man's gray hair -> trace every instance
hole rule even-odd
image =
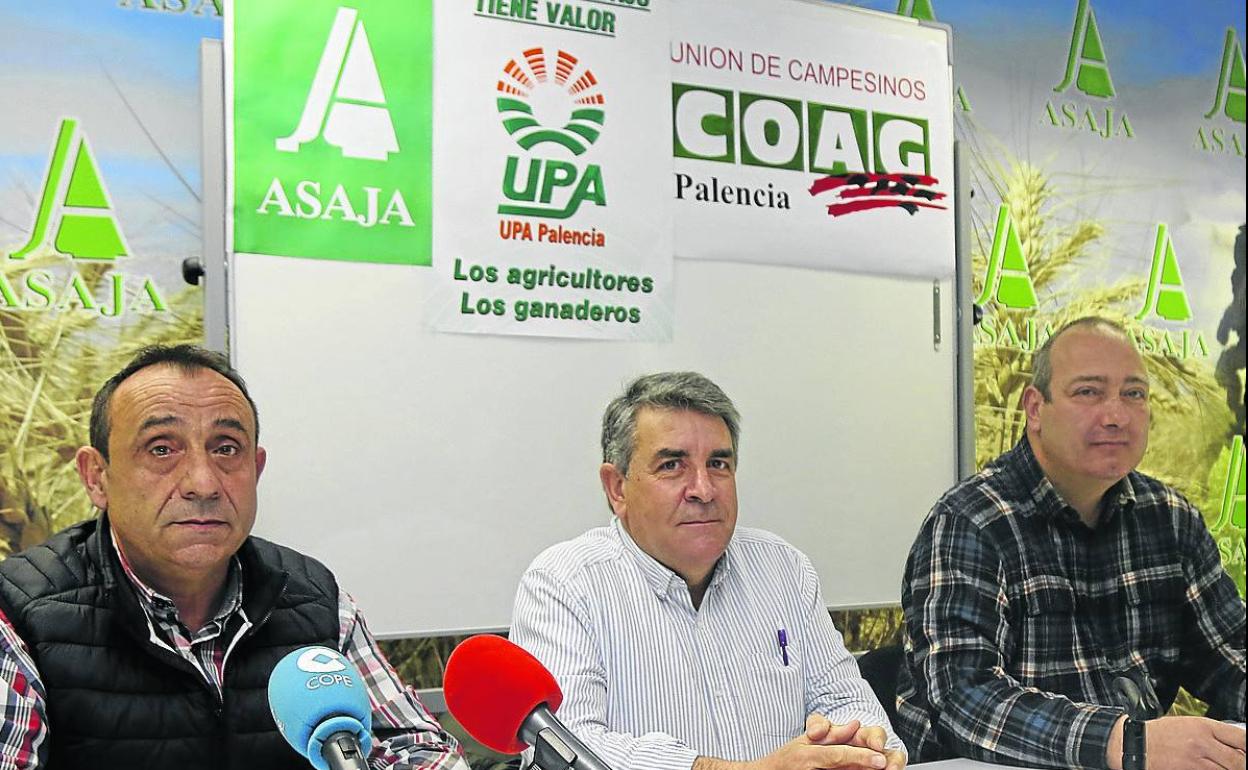
[[[624,476],[628,476],[629,464],[635,447],[638,410],[644,407],[669,410],[690,410],[723,419],[730,434],[734,458],[738,453],[740,417],[731,400],[714,382],[697,372],[664,372],[640,376],[631,382],[622,394],[608,405],[604,414],[601,438],[604,462],[612,464]]]
[[[1068,331],[1080,327],[1090,327],[1099,328],[1116,334],[1129,341],[1130,336],[1123,325],[1112,319],[1100,316],[1085,316],[1069,322],[1053,333],[1033,355],[1032,362],[1032,384],[1042,395],[1046,402],[1051,401],[1051,387],[1052,373],[1051,352],[1056,341]]]

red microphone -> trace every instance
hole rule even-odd
[[[447,662],[443,686],[448,709],[470,734],[488,748],[507,754],[518,754],[532,745],[534,752],[533,768],[537,770],[611,770],[608,766],[563,725],[553,714],[562,703],[562,693],[552,674],[531,654],[500,636],[479,635],[465,640],[452,653]]]

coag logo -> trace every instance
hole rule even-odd
[[[33,263],[25,273],[0,272],[0,308],[15,310],[88,310],[112,318],[125,312],[128,288],[135,301],[146,301],[152,311],[165,312],[166,304],[151,279],[136,279],[133,287],[128,286],[129,277],[119,271],[88,270],[86,275],[79,271],[91,263],[103,268],[107,263],[130,254],[100,168],[85,132],[75,118],[62,119],[56,134],[30,232],[25,243],[7,255],[9,260]],[[47,269],[47,252],[71,259],[69,270]]]
[[[27,243],[9,255],[10,259],[23,259],[37,248],[49,242],[58,253],[78,259],[112,259],[126,256],[128,251],[113,211],[113,207],[86,136],[75,119],[63,119],[58,131],[35,218]]]
[[[1246,490],[1248,490],[1248,463],[1245,463],[1245,449],[1243,436],[1235,435],[1232,442],[1221,507],[1218,522],[1211,528],[1215,532],[1229,525],[1242,530],[1246,528]]]
[[[1007,205],[1001,203],[999,207],[987,272],[982,293],[976,300],[976,304],[983,305],[994,299],[1000,305],[1014,309],[1028,309],[1037,306],[1037,299],[1019,237]]]
[[[1063,80],[1054,89],[1055,93],[1064,93],[1073,85],[1078,92],[1097,99],[1110,100],[1116,94],[1109,71],[1108,60],[1095,14],[1089,0],[1078,0]],[[1053,126],[1088,130],[1104,138],[1118,137],[1133,138],[1134,133],[1126,113],[1115,114],[1112,106],[1092,106],[1071,102],[1050,102],[1046,103],[1046,116]]]
[[[538,151],[569,152],[573,158],[581,156],[598,140],[605,121],[605,99],[595,75],[571,53],[559,49],[552,57],[544,48],[535,47],[508,61],[497,84],[496,103],[504,128],[520,147],[530,154],[526,157],[508,156],[502,186],[502,194],[510,202],[499,205],[497,213],[563,219],[573,216],[585,202],[606,206],[601,168],[595,164],[580,166],[568,160],[537,155]]]
[[[337,12],[323,51],[297,127],[290,135],[277,139],[275,145],[280,152],[297,153],[302,145],[319,137],[340,148],[344,157],[383,161],[399,149],[376,64],[363,23],[355,9],[340,7]]]
[[[1157,226],[1148,287],[1144,305],[1135,318],[1142,321],[1153,313],[1165,320],[1178,322],[1190,320],[1191,313],[1174,249],[1167,227],[1163,222]]]
[[[1204,116],[1209,119],[1221,112],[1230,120],[1240,123],[1245,123],[1245,58],[1242,46],[1233,28],[1227,28],[1219,72],[1219,77],[1212,109]]]

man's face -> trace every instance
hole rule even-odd
[[[631,537],[645,552],[681,576],[691,586],[702,584],[726,549],[735,527],[737,512],[735,477],[736,460],[728,427],[721,418],[694,411],[643,408],[638,411],[634,449],[627,478],[620,475],[614,465],[603,464],[600,474],[612,507]]]
[[[1146,450],[1150,420],[1149,387],[1146,370],[1136,349],[1124,338],[1095,327],[1077,327],[1060,336],[1051,350],[1052,378],[1050,387],[1051,400],[1046,402],[1037,389],[1029,387],[1023,398],[1032,448],[1054,485],[1084,491],[1110,487],[1137,466]]]
[[[187,372],[169,365],[157,365],[135,372],[116,389],[110,403],[109,461],[89,446],[78,451],[78,469],[94,505],[107,510],[113,531],[136,573],[156,586],[219,573],[250,532],[256,513],[256,483],[265,461],[264,450],[257,447],[255,418],[245,397],[228,379],[210,370]]]

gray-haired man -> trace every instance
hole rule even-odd
[[[523,577],[516,600],[511,637],[549,667],[565,692],[560,714],[571,729],[617,770],[800,770],[847,767],[901,769],[906,763],[905,751],[830,620],[810,560],[779,537],[763,531],[736,527],[739,415],[721,388],[697,373],[677,372],[641,376],[608,406],[603,420],[601,482],[616,520],[540,554]]]

